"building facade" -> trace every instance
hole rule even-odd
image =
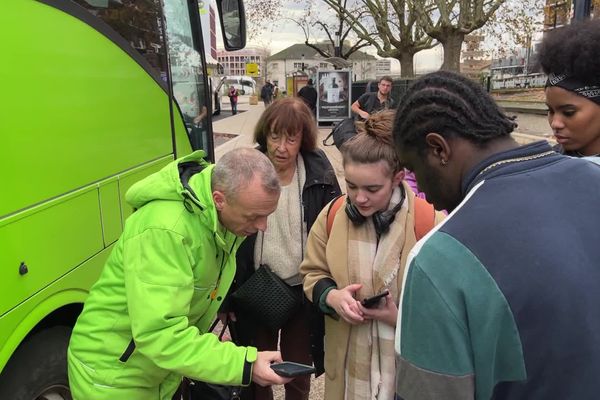
[[[305,75],[314,79],[318,70],[334,69],[334,65],[318,52],[314,49],[304,44],[295,44],[271,56],[267,60],[267,66],[266,79],[276,83],[281,90],[287,90],[287,78],[297,75]],[[376,63],[378,60],[373,56],[364,52],[358,51],[350,56],[347,62],[352,70],[352,80],[371,80],[376,79]]]
[[[223,50],[217,50],[217,59],[219,63],[220,74],[229,76],[234,75],[246,75],[246,63],[255,63],[259,65],[258,77],[254,77],[257,79],[264,78],[264,73],[266,69],[266,60],[268,55],[266,50],[262,48],[248,47],[238,51],[230,52]]]
[[[376,79],[378,79],[384,76],[390,76],[391,74],[391,60],[389,59],[378,59],[375,63],[375,73]]]

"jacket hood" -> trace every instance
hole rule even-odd
[[[203,210],[211,205],[211,199],[207,198],[206,191],[201,189],[203,185],[199,184],[197,175],[203,175],[202,180],[209,179],[208,186],[210,188],[210,179],[212,172],[213,165],[204,160],[205,152],[200,150],[178,159],[170,163],[157,172],[152,174],[131,186],[126,195],[126,202],[136,209],[154,200],[162,200],[183,201],[191,212],[190,206],[195,206]],[[194,174],[194,184],[184,186],[180,176],[179,165],[187,162],[196,163],[202,167],[204,171],[209,170],[204,174]],[[193,188],[199,188],[195,191]]]

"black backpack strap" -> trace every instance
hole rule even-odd
[[[377,96],[377,92],[371,92],[371,94],[368,99],[365,105],[365,108],[367,109],[363,110],[367,112],[370,114],[372,113],[375,107],[375,101]]]

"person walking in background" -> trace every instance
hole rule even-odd
[[[275,167],[282,186],[281,197],[276,210],[267,220],[267,229],[263,232],[252,235],[243,243],[238,252],[236,277],[231,292],[244,284],[261,264],[267,264],[275,274],[296,291],[299,298],[304,298],[298,269],[304,253],[307,235],[321,209],[341,192],[333,167],[322,150],[316,148],[316,142],[318,133],[314,117],[302,100],[293,97],[275,100],[263,113],[255,128],[254,139],[260,150],[265,153]],[[280,347],[284,360],[312,364],[310,337],[323,337],[314,333],[322,328],[322,314],[307,301],[303,301],[302,307],[279,329],[271,329],[263,325],[252,315],[244,313],[232,302],[227,302],[221,311],[229,311],[240,344],[255,346],[260,350],[277,349],[280,337]],[[286,400],[308,400],[310,388],[310,375],[296,378],[285,386]],[[254,395],[244,397],[258,400],[272,399],[272,389],[253,385]],[[315,347],[315,363],[317,374],[322,373],[322,342]],[[251,310],[256,314],[262,310]]]
[[[204,161],[204,152],[200,151],[172,162],[159,171],[136,183],[127,191],[126,200],[136,210],[127,220],[122,234],[112,251],[98,280],[92,288],[73,330],[68,349],[68,373],[73,399],[130,399],[134,400],[151,399],[170,400],[182,380],[182,375],[201,381],[233,385],[249,385],[251,380],[261,385],[282,384],[290,381],[275,374],[270,367],[270,363],[281,361],[280,352],[257,352],[256,347],[242,347],[219,341],[216,335],[207,332],[228,290],[235,273],[235,253],[244,238],[266,228],[268,215],[276,209],[280,191],[277,175],[269,159],[255,149],[236,149],[224,155],[215,166]]]
[[[436,72],[420,78],[409,88],[399,104],[394,127],[394,137],[398,156],[403,165],[415,173],[420,188],[437,209],[447,209],[451,214],[411,252],[404,280],[395,343],[398,370],[397,393],[402,400],[423,400],[428,399],[463,400],[595,399],[600,391],[600,310],[600,228],[600,169],[597,165],[557,154],[545,140],[521,146],[510,136],[515,125],[478,83],[452,72]]]
[[[308,79],[307,85],[303,87],[299,90],[298,95],[307,105],[310,109],[315,116],[316,114],[316,107],[317,99],[318,95],[316,90],[314,87],[312,79]]]
[[[261,90],[261,99],[263,100],[265,108],[271,104],[273,100],[273,95],[274,87],[268,79],[265,84],[263,86]]]
[[[549,122],[558,143],[556,150],[571,157],[584,157],[600,164],[600,22],[596,19],[580,23],[575,23],[547,33],[540,47],[538,59],[543,70],[548,76],[545,93]]]
[[[236,115],[237,113],[237,108],[238,98],[239,94],[237,89],[233,86],[230,86],[228,93],[228,98],[229,96],[232,111],[232,115]]]
[[[416,197],[402,180],[404,173],[394,151],[391,134],[394,111],[388,110],[373,115],[368,121],[358,124],[358,134],[342,145],[341,150],[348,195],[338,199],[321,212],[309,234],[304,260],[300,266],[306,297],[328,315],[325,319],[325,400],[360,400],[364,399],[393,400],[395,391],[394,331],[403,272],[408,253],[417,240],[416,220],[417,201],[427,209],[423,220],[427,230],[444,217],[441,213],[434,214],[432,206]],[[388,290],[389,294],[369,308],[362,306],[361,300]]]
[[[368,92],[363,94],[352,104],[351,109],[357,115],[358,119],[367,120],[371,114],[384,109],[390,109],[394,107],[394,100],[390,94],[393,82],[392,78],[388,76],[384,76],[379,80],[377,92]]]

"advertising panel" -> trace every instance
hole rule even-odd
[[[317,88],[318,95],[317,108],[317,121],[339,121],[350,116],[351,94],[351,84],[350,80],[351,76],[351,71],[345,70],[332,70],[330,71],[318,71],[317,76],[318,87]]]

